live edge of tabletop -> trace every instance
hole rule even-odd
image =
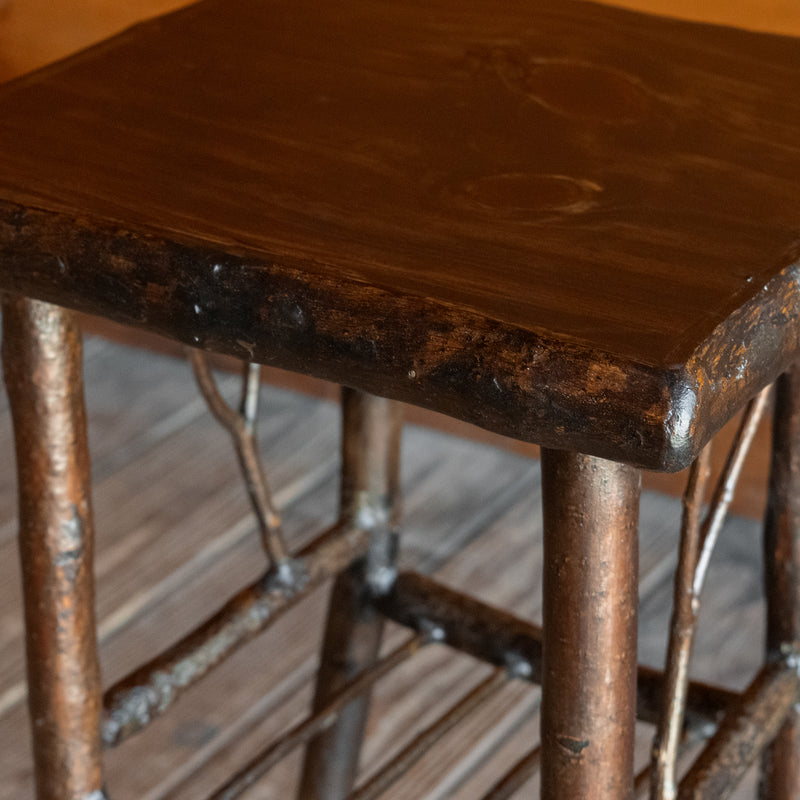
[[[478,0],[354,0],[345,4],[304,0],[209,0],[135,27],[99,46],[0,88],[0,288],[138,325],[193,345],[296,370],[434,409],[517,438],[668,471],[681,468],[746,399],[779,374],[800,351],[800,40],[670,20],[569,0],[482,2]]]

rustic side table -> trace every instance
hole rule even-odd
[[[505,798],[541,758],[543,798],[627,799],[649,783],[652,798],[725,797],[745,768],[765,750],[763,798],[800,798],[798,691],[800,477],[800,288],[800,41],[652,17],[568,0],[493,4],[471,0],[357,0],[342,4],[277,0],[203,0],[0,89],[0,258],[6,382],[15,418],[30,693],[39,800],[103,798],[101,749],[140,729],[218,662],[327,577],[337,577],[313,714],[213,797],[237,797],[288,748],[308,742],[302,798],[374,797],[415,754],[413,746],[371,784],[351,793],[369,685],[429,640],[443,641],[495,664],[498,670],[442,727],[507,678],[542,682],[542,744],[492,793]],[[203,393],[234,438],[271,562],[262,580],[236,595],[196,631],[101,695],[93,617],[92,524],[76,309],[161,333],[188,344]],[[545,539],[544,623],[541,629],[396,568],[398,404],[415,403],[543,447]],[[215,389],[202,350],[287,368],[345,384],[342,519],[301,554],[287,552],[253,444],[255,366],[248,368],[241,411],[227,407]],[[742,695],[688,681],[687,666],[703,577],[750,436],[776,378],[775,443],[766,534],[769,620],[765,667]],[[694,462],[687,490],[668,664],[664,675],[636,667],[637,513],[641,469],[676,471]],[[707,444],[724,423],[749,402],[740,434],[706,512]],[[636,714],[659,725],[651,768],[634,783],[632,747]],[[376,657],[384,614],[416,630],[414,638],[386,659]],[[711,739],[678,786],[675,762],[684,744]]]

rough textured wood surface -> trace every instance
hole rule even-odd
[[[766,487],[770,456],[771,428],[771,416],[767,414],[759,429],[749,456],[744,465],[738,488],[731,505],[731,513],[762,520],[766,505]],[[539,458],[538,446],[494,433],[454,418],[414,406],[406,406],[405,413],[406,421],[506,450],[531,458]],[[177,342],[133,328],[88,315],[82,315],[83,330],[125,345],[145,348],[156,353],[180,357],[183,348]],[[338,386],[322,380],[276,368],[262,367],[264,383],[336,402],[339,395]],[[679,497],[683,494],[688,476],[688,470],[670,473],[644,471],[642,478],[644,488]],[[736,415],[716,436],[712,454],[712,475],[714,479],[720,474],[734,435],[738,427],[740,416]],[[240,362],[232,357],[215,355],[211,358],[217,367],[225,372],[238,374]]]
[[[800,309],[796,286],[800,109],[794,99],[800,71],[800,41],[683,23],[583,3],[505,4],[502,15],[480,3],[349,3],[346,7],[208,0],[160,20],[144,24],[83,55],[7,86],[0,95],[1,284],[161,331],[173,337],[381,391],[521,438],[665,469],[679,468],[750,393],[775,375],[798,345],[792,321]]]
[[[104,678],[107,685],[201,620],[217,604],[259,574],[264,558],[227,438],[202,407],[186,364],[89,339],[86,343],[86,379],[96,491],[98,606]],[[410,427],[404,439],[405,535],[404,563],[431,572],[452,585],[540,622],[541,530],[537,464],[505,452]],[[326,599],[322,591],[188,694],[149,731],[106,755],[110,789],[118,800],[197,800],[307,709]],[[337,411],[333,405],[272,389],[264,391],[260,441],[293,545],[299,547],[315,528],[329,523],[336,509]],[[441,741],[389,794],[392,799],[475,800],[538,738],[538,691],[513,685],[460,729]],[[762,616],[758,525],[735,518],[725,531],[709,577],[692,677],[746,686],[761,656]],[[33,797],[24,700],[18,568],[14,542],[13,475],[10,468],[0,470],[0,688],[0,799],[23,800]],[[362,765],[364,777],[374,771],[395,747],[456,701],[485,671],[469,659],[432,648],[378,689]],[[645,663],[662,665],[680,509],[678,502],[645,492],[642,509],[640,645]],[[282,800],[293,795],[299,764],[295,759],[275,770],[250,793],[254,800]],[[638,765],[647,759],[651,727],[638,726]],[[0,390],[0,437],[11,435],[5,394]],[[518,792],[518,800],[536,797],[536,780]],[[223,389],[235,396],[236,380],[223,378]]]

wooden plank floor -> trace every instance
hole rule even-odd
[[[197,397],[186,363],[90,337],[86,343],[86,374],[98,538],[97,556],[98,608],[104,679],[109,683],[186,631],[262,570],[264,562],[230,446]],[[506,451],[409,426],[404,436],[405,563],[535,621],[540,619],[541,528],[538,463]],[[148,731],[107,755],[108,782],[113,800],[201,800],[231,770],[303,714],[308,702],[327,595],[322,590],[216,671]],[[263,389],[261,439],[272,483],[282,507],[293,548],[334,519],[337,484],[338,415],[334,404],[272,387]],[[476,800],[538,737],[538,690],[514,683],[440,744],[385,796],[394,800]],[[762,645],[759,536],[757,523],[735,517],[725,530],[710,576],[693,671],[697,677],[743,688],[756,668]],[[24,662],[15,537],[13,451],[6,397],[0,392],[0,450],[5,456],[0,482],[0,800],[32,797],[29,736],[25,711]],[[377,688],[362,761],[362,776],[370,774],[413,733],[450,706],[487,672],[485,667],[440,647],[431,647]],[[642,509],[640,659],[656,666],[662,665],[680,508],[677,500],[646,492]],[[251,800],[290,799],[300,763],[296,757],[280,765],[246,796]],[[638,759],[646,760],[652,730],[641,725]],[[519,799],[538,796],[535,779],[517,794]],[[235,392],[236,379],[222,375],[224,390]],[[392,628],[387,642],[398,641],[403,632]]]

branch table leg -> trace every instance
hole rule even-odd
[[[765,558],[765,584],[767,604],[767,658],[773,661],[791,655],[797,658],[800,647],[800,366],[796,365],[776,381],[773,426],[773,447],[764,538]],[[796,710],[792,710],[774,742],[765,754],[762,764],[761,797],[765,800],[797,800],[800,796],[800,716]]]
[[[543,450],[544,564],[542,723],[542,800],[577,798],[584,800],[630,800],[633,788],[633,750],[636,702],[638,566],[638,506],[641,476],[637,469],[577,453]]]
[[[46,303],[8,296],[3,299],[3,358],[6,384],[13,416],[19,480],[20,546],[24,591],[29,701],[32,724],[38,800],[98,800],[103,799],[100,731],[101,689],[95,625],[93,569],[93,525],[90,498],[90,474],[83,395],[81,339],[74,314]]]
[[[342,396],[343,418],[342,469],[340,517],[372,532],[370,550],[365,559],[340,575],[333,588],[313,708],[316,712],[361,671],[370,667],[377,659],[383,628],[383,617],[371,602],[372,594],[388,590],[394,578],[397,529],[399,518],[399,460],[401,417],[399,404],[345,387]],[[311,742],[307,750],[299,796],[305,800],[339,800],[348,796],[354,784],[361,742],[370,698],[365,694],[342,711],[336,724]]]

